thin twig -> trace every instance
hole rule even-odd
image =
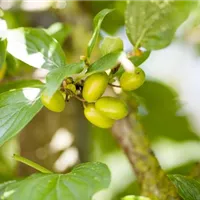
[[[119,85],[117,85],[109,83],[110,86],[115,87],[121,88],[121,86]]]
[[[52,173],[51,171],[36,163],[28,159],[18,155],[14,154],[13,156],[15,160],[25,164],[43,173]]]

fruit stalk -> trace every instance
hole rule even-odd
[[[52,173],[51,171],[36,163],[32,161],[18,155],[14,154],[13,157],[15,160],[25,164],[41,172],[42,173],[43,173],[47,174]]]
[[[123,150],[127,156],[129,160],[136,175],[138,181],[141,187],[142,196],[146,196],[153,200],[180,200],[175,188],[168,178],[165,173],[161,168],[158,161],[155,156],[152,150],[151,150],[149,142],[143,131],[140,123],[136,120],[135,113],[133,113],[123,120],[117,121],[113,127],[113,135],[117,140]]]

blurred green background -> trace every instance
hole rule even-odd
[[[151,52],[150,57],[141,66],[147,74],[147,82],[132,95],[139,101],[138,117],[141,121],[158,159],[162,167],[170,173],[190,174],[192,170],[200,159],[200,144],[199,140],[200,132],[200,37],[200,11],[199,6],[184,24],[179,28],[171,45],[164,49]],[[18,153],[56,172],[64,173],[68,171],[77,163],[97,160],[108,164],[112,174],[112,182],[109,188],[95,195],[94,200],[115,200],[128,194],[139,194],[139,188],[127,159],[112,136],[110,130],[105,130],[94,127],[84,118],[82,104],[74,99],[68,103],[64,112],[60,114],[53,113],[45,108],[25,127],[18,136],[5,144],[0,149],[0,182],[16,177],[29,175],[36,172],[29,167],[15,162],[12,158],[13,153]],[[10,29],[22,26],[46,28],[61,44],[66,54],[67,63],[78,61],[80,56],[85,54],[87,45],[92,33],[92,18],[103,8],[116,8],[116,11],[106,17],[103,25],[99,42],[107,35],[119,36],[123,39],[125,52],[129,52],[133,49],[125,34],[124,21],[124,11],[126,7],[125,1],[58,1],[48,0],[39,2],[17,0],[13,1],[1,0],[0,6],[4,11],[4,16]],[[0,82],[5,83],[17,80],[34,78],[44,81],[47,71],[34,69],[8,55],[6,77]],[[101,55],[98,46],[94,51],[93,61]]]

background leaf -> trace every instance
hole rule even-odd
[[[66,60],[65,55],[59,43],[45,32],[43,29],[29,28],[19,28],[17,29],[9,30],[8,35],[8,52],[15,57],[31,66],[38,68],[44,68],[50,70],[60,67],[64,66],[66,64]]]
[[[87,200],[91,200],[94,193],[105,188],[109,187],[111,177],[110,172],[108,168],[105,164],[96,162],[92,163],[88,163],[82,164],[74,168],[70,173],[66,174],[35,174],[27,178],[20,182],[12,184],[6,188],[6,192],[2,194],[1,198],[8,200],[28,200],[26,199],[33,200],[43,199],[54,200],[63,200],[63,196],[64,197],[69,200],[81,200],[79,199]],[[5,195],[7,191],[7,196]],[[10,196],[8,195],[10,191]]]
[[[125,53],[121,52],[113,52],[115,53],[111,53],[104,56],[92,64],[88,70],[87,74],[89,75],[90,74],[103,71],[110,69],[114,67],[116,67],[117,64],[119,64],[120,57]]]
[[[62,82],[65,78],[81,72],[84,68],[85,65],[84,62],[80,62],[80,63],[69,64],[64,66],[65,67],[59,68],[58,68],[50,72],[47,76],[46,90],[44,91],[46,92],[48,96],[52,96],[54,93],[60,86]]]
[[[180,25],[180,24],[186,20],[195,2],[189,1],[173,1],[169,2],[169,1],[165,2],[161,1],[129,1],[127,7],[125,19],[127,32],[129,39],[133,45],[137,47],[141,46],[149,50],[161,49],[169,45],[173,38],[174,34],[176,30]]]
[[[177,188],[180,195],[184,200],[199,200],[200,198],[200,182],[196,181],[196,180],[189,177],[187,177],[180,175],[170,175],[169,177],[176,187]]]
[[[49,35],[54,38],[62,45],[67,37],[68,37],[71,32],[71,29],[69,25],[58,22],[57,22],[53,24],[46,30]]]
[[[178,141],[193,140],[199,140],[199,137],[191,130],[189,122],[187,118],[184,114],[178,114],[181,109],[181,105],[178,99],[178,94],[171,88],[163,83],[151,81],[146,81],[143,86],[142,86],[132,94],[132,98],[135,99],[135,93],[139,96],[140,107],[139,108],[139,112],[141,119],[141,123],[143,124],[144,128],[148,135],[151,140],[155,140],[161,137],[163,137]]]
[[[89,58],[91,54],[97,40],[100,32],[101,25],[106,15],[113,11],[113,9],[105,9],[101,11],[95,16],[94,21],[94,31],[92,37],[89,42],[88,45],[87,51],[87,55]]]
[[[43,85],[40,85],[40,87],[37,87],[30,85],[28,87],[19,89],[14,89],[0,94],[0,145],[14,136],[31,120],[42,107],[42,105],[39,96]]]
[[[0,39],[0,53],[1,51],[0,56],[0,70],[2,68],[6,58],[6,54],[7,42],[6,40],[1,40],[1,37]]]

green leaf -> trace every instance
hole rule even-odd
[[[178,190],[179,195],[185,200],[199,200],[200,198],[200,182],[196,181],[196,180],[189,177],[187,177],[180,175],[170,175],[169,177],[174,184]]]
[[[178,102],[179,97],[177,93],[170,87],[160,82],[149,81],[145,81],[145,83],[138,89],[134,92],[132,97],[134,100],[134,96],[136,93],[139,97],[140,106],[139,109],[140,120],[151,141],[154,141],[161,137],[168,138],[168,139],[180,142],[180,141],[195,140],[200,140],[196,133],[190,129],[190,125],[187,116],[182,114],[180,115],[176,114],[181,111],[181,106],[179,100]]]
[[[192,8],[196,3],[191,1],[133,1],[129,1],[127,7],[125,19],[127,34],[132,44],[137,48],[141,46],[148,50],[152,50],[161,49],[169,45],[173,38],[176,30],[180,25],[182,23],[186,20]]]
[[[150,199],[146,197],[140,196],[128,195],[130,196],[126,196],[121,199],[123,200],[150,200]]]
[[[48,96],[52,96],[54,93],[60,86],[62,82],[65,78],[79,73],[83,70],[85,65],[84,62],[79,62],[81,63],[76,63],[65,65],[64,67],[53,70],[47,75],[47,80],[45,92],[46,92]]]
[[[7,53],[6,58],[6,62],[7,70],[6,72],[8,76],[16,76],[17,70],[18,70],[20,65],[19,64],[20,61],[18,60],[9,53]]]
[[[14,180],[12,181],[8,181],[1,184],[0,185],[0,199],[2,196],[2,194],[3,196],[6,191],[7,187],[14,184],[15,183],[17,182]]]
[[[1,40],[1,37],[0,40],[0,53],[1,51],[0,56],[0,69],[1,69],[4,63],[6,58],[6,54],[7,42],[6,40]]]
[[[60,67],[62,67],[66,64],[66,60],[65,55],[59,43],[45,32],[43,29],[29,28],[19,28],[17,29],[13,29],[8,31],[8,46],[7,48],[9,53],[20,60],[30,65],[31,66],[38,68],[42,68],[50,70]]]
[[[139,56],[133,56],[129,58],[134,65],[138,67],[139,66],[149,58],[147,57],[149,57],[151,52],[150,51],[146,51],[144,52]]]
[[[95,16],[94,21],[94,31],[92,37],[89,42],[88,45],[87,52],[87,56],[90,57],[93,49],[95,45],[95,44],[97,41],[100,31],[101,25],[106,15],[113,11],[113,9],[105,9],[101,11]]]
[[[42,104],[39,97],[43,85],[41,83],[40,87],[35,87],[35,84],[31,85],[29,84],[26,88],[14,89],[0,94],[0,145],[1,145],[8,140],[14,136],[35,116],[37,112],[39,112],[42,107]]]
[[[148,59],[149,55],[150,55],[150,51],[146,51],[144,52],[139,56],[133,56],[128,59],[134,64],[134,66],[138,67],[139,66]],[[114,76],[118,77],[119,79],[121,76],[125,71],[123,67],[124,66],[120,66],[119,70],[116,72]]]
[[[16,183],[10,185],[11,188],[7,187],[5,192],[0,198],[6,200],[28,200],[26,199],[33,200],[45,199],[52,200],[61,200],[65,199],[70,200],[81,200],[79,199],[87,200],[91,200],[92,196],[98,191],[108,187],[110,182],[111,177],[110,172],[108,168],[105,164],[96,162],[92,163],[88,163],[82,164],[74,168],[70,173],[66,174],[35,174],[23,180],[16,184]]]
[[[19,81],[15,81],[4,84],[1,84],[0,90],[0,94],[1,93],[11,90],[25,88],[27,87],[42,88],[43,86],[42,82],[38,81],[40,80],[17,80]]]
[[[115,53],[111,53],[104,56],[92,64],[88,70],[87,74],[89,75],[93,73],[104,71],[110,69],[114,67],[116,67],[116,65],[120,63],[120,59],[124,54],[124,52],[113,52]]]
[[[104,55],[117,51],[123,51],[123,41],[118,37],[105,37],[103,40],[100,48],[102,55]]]
[[[46,30],[49,35],[54,38],[62,45],[67,37],[68,37],[71,32],[71,29],[69,25],[58,22],[57,22],[53,24]]]
[[[3,17],[4,13],[2,9],[0,7],[0,17]]]

